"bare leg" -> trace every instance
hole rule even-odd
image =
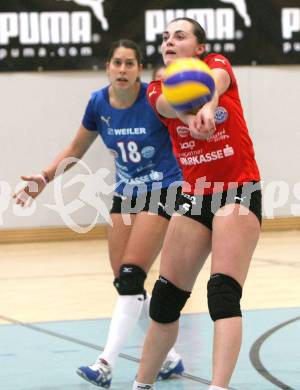
[[[161,261],[160,274],[162,275],[180,289],[187,291],[191,290],[198,274],[206,259],[210,251],[211,245],[211,233],[207,228],[196,222],[188,218],[179,216],[173,216],[170,222],[163,248]],[[142,357],[137,377],[137,382],[148,384],[154,383],[158,372],[161,365],[164,360],[169,348],[173,345],[177,337],[178,331],[178,321],[173,322],[168,324],[164,324],[152,321],[144,345]],[[189,235],[183,234],[189,231]],[[185,238],[184,242],[182,239],[183,235]]]
[[[109,233],[109,246],[111,263],[115,276],[118,276],[120,265],[129,263],[137,265],[147,273],[160,250],[165,232],[167,227],[168,221],[162,217],[145,213],[140,213],[134,217],[133,225],[129,227],[123,224],[122,216],[117,214],[112,215],[114,224]],[[137,295],[127,295],[119,296],[117,303],[111,322],[108,336],[104,351],[100,356],[112,366],[114,365],[123,345],[139,319],[144,306],[144,297],[142,293]]]
[[[226,319],[219,320],[214,323],[213,362],[213,374],[212,383],[221,386],[228,386],[232,373],[233,373],[240,350],[242,338],[242,317],[234,317]]]
[[[143,332],[146,335],[151,323],[151,319],[149,314],[150,308],[150,304],[151,296],[147,293],[145,301],[144,299],[143,309],[139,319],[138,324],[140,328]],[[171,362],[173,363],[177,361],[178,362],[181,358],[179,354],[175,351],[175,348],[171,348],[168,352],[167,356],[165,360],[166,361]]]
[[[140,381],[143,383],[154,383],[156,379],[158,373],[161,367],[168,352],[172,347],[175,343],[178,333],[178,327],[179,321],[174,322],[169,324],[160,324],[152,320],[150,325],[144,344],[142,359],[146,364],[141,365],[137,378],[138,383]],[[148,356],[151,356],[151,359],[148,359]],[[156,347],[159,345],[159,348]]]
[[[119,276],[119,270],[122,263],[123,256],[128,242],[130,237],[132,228],[135,218],[135,216],[127,217],[131,218],[132,223],[130,225],[126,225],[123,223],[123,219],[121,214],[111,214],[112,222],[113,222],[112,226],[108,226],[108,241],[109,257],[112,269],[115,277]]]
[[[160,216],[143,212],[141,212],[136,216],[129,239],[128,240],[126,248],[123,254],[122,263],[129,263],[139,265],[147,273],[151,267],[154,261],[160,252],[168,225],[168,220]]]
[[[213,230],[212,257],[212,268],[211,273],[222,273],[231,276],[243,287],[246,278],[253,252],[258,241],[260,230],[260,225],[255,215],[250,212],[246,215],[238,215],[239,208],[244,206],[233,205],[229,205],[222,208],[214,219]],[[242,337],[242,317],[234,317],[230,318],[217,320],[214,325],[213,367],[213,371],[212,384],[221,387],[227,388],[238,358]],[[226,216],[221,216],[222,213],[230,208],[234,211]]]

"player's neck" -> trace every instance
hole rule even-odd
[[[140,90],[140,82],[136,82],[132,87],[132,88],[125,90],[116,89],[111,85],[109,88],[109,97],[110,103],[114,108],[125,109],[131,107],[136,100]]]

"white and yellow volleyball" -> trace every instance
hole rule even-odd
[[[200,107],[211,100],[214,94],[215,88],[215,84],[212,72],[206,63],[196,58],[181,58],[173,61],[165,70],[162,85],[162,92],[165,98],[174,109],[178,111],[188,111],[197,107]]]

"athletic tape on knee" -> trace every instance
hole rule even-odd
[[[114,279],[114,285],[120,295],[135,295],[142,294],[145,296],[144,282],[147,275],[144,270],[140,267],[136,265],[132,264],[123,264],[120,269],[119,277]]]
[[[207,286],[207,290],[208,306],[210,315],[213,321],[221,319],[239,316],[241,317],[242,315],[240,307],[240,300],[242,296],[242,288],[238,282],[230,276],[223,274],[213,274],[208,282]]]
[[[180,313],[191,293],[191,292],[182,290],[175,286],[169,281],[161,276],[156,282],[152,292],[152,296],[150,304],[150,317],[157,322],[162,323],[170,323],[176,321],[180,317]]]

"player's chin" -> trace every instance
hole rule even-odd
[[[165,66],[167,66],[171,64],[172,62],[178,58],[175,54],[165,54],[163,57],[164,62]]]

